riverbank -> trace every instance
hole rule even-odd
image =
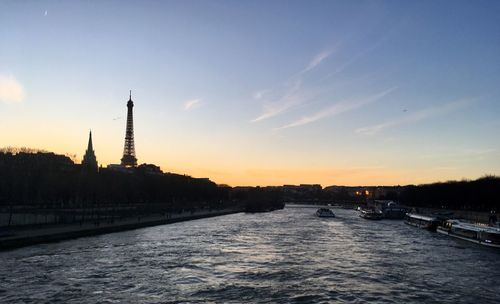
[[[451,218],[463,219],[472,222],[488,224],[491,213],[489,212],[480,211],[458,210],[444,209],[432,208],[412,207],[418,213],[429,215],[440,214],[452,214]]]
[[[205,210],[201,211],[177,213],[153,216],[146,216],[129,218],[117,219],[112,222],[108,222],[58,225],[15,228],[9,230],[7,234],[0,235],[0,250],[6,250],[43,243],[54,242],[81,237],[97,235],[159,225],[169,224],[177,222],[185,221],[218,216],[242,212],[244,210],[236,209],[225,209],[223,210]]]

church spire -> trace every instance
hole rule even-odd
[[[88,146],[82,161],[82,165],[85,170],[93,172],[97,172],[98,168],[98,164],[96,158],[93,148],[92,139],[92,133],[90,129],[89,134]]]
[[[89,133],[89,137],[87,151],[91,151],[93,154],[94,150],[93,152],[92,136],[92,133],[90,129]]]

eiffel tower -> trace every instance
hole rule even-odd
[[[131,90],[130,95],[127,105],[128,110],[127,113],[127,117],[126,132],[123,156],[121,159],[121,165],[127,167],[133,167],[137,166],[137,159],[135,155],[134,135],[133,128],[133,108],[134,104],[131,98]]]

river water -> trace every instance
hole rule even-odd
[[[236,214],[66,241],[57,243],[38,245],[0,253],[0,303],[272,303],[333,303],[338,302],[361,303],[500,303],[500,251],[488,248],[409,226],[400,221],[372,221],[361,219],[353,210],[334,210],[337,215],[335,219],[320,219],[313,215],[315,208],[287,208],[273,213],[253,214]]]

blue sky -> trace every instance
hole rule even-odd
[[[0,5],[0,146],[30,146],[83,157],[88,129],[93,129],[97,159],[101,164],[118,163],[122,153],[128,90],[133,89],[136,147],[139,162],[160,164],[163,170],[199,176],[207,176],[220,183],[258,185],[294,183],[349,184],[401,184],[476,177],[486,174],[500,174],[500,56],[500,4],[496,1],[109,1],[102,2],[73,1],[3,1]]]

